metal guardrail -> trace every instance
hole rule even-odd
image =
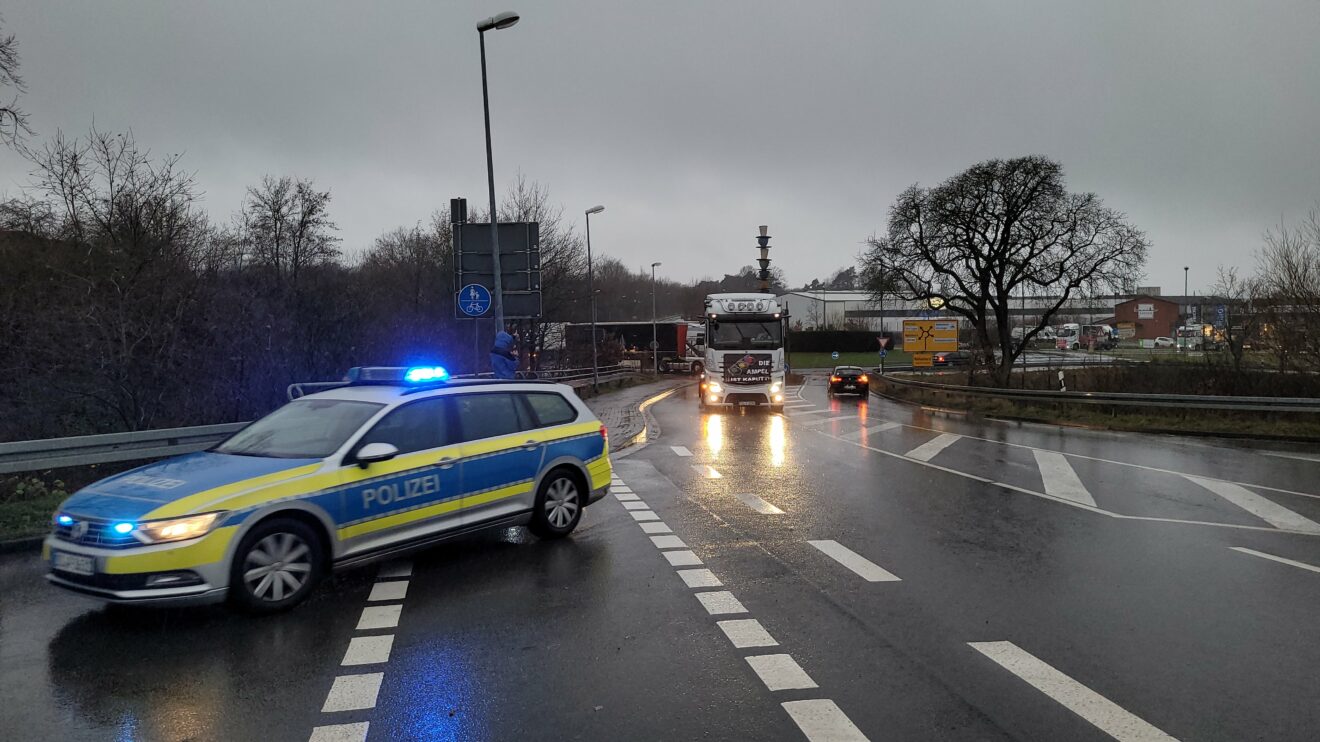
[[[203,450],[216,444],[246,426],[247,422],[232,423],[14,442],[0,443],[0,474],[7,474],[172,456]],[[553,370],[537,373],[536,377],[522,380],[562,383],[575,388],[587,387],[593,382],[590,368]],[[637,371],[619,366],[599,368],[600,382],[610,382],[629,376]],[[457,378],[490,377],[485,374]]]
[[[1320,399],[1310,398],[1156,394],[1008,389],[989,387],[974,387],[895,378],[885,375],[883,381],[902,386],[965,396],[978,396],[1026,402],[1061,402],[1097,405],[1250,411],[1259,412],[1281,412],[1320,413]]]

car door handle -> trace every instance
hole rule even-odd
[[[440,469],[451,469],[457,461],[457,457],[449,456],[444,456],[438,462]]]
[[[533,450],[542,444],[538,441],[533,440],[529,440],[524,443],[523,448],[526,450]]]

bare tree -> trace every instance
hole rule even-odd
[[[1246,344],[1257,341],[1262,315],[1255,303],[1259,290],[1259,280],[1240,276],[1237,268],[1219,266],[1216,281],[1211,288],[1212,295],[1219,297],[1225,302],[1226,314],[1223,331],[1225,341],[1232,357],[1235,372],[1241,370]]]
[[[0,15],[0,90],[10,88],[14,91],[7,102],[0,102],[0,140],[12,147],[20,146],[22,138],[34,134],[29,124],[27,114],[18,104],[19,96],[26,91],[26,84],[19,72],[20,62],[16,37],[12,34],[5,35],[3,31],[3,17]]]
[[[1031,156],[1006,160],[991,160],[979,163],[933,188],[909,187],[891,209],[886,236],[869,238],[863,269],[892,277],[897,297],[907,300],[942,300],[944,308],[969,320],[982,363],[993,368],[996,383],[1007,386],[1015,359],[1061,307],[1084,288],[1117,289],[1141,270],[1149,245],[1143,233],[1126,222],[1123,214],[1104,206],[1094,193],[1069,194],[1064,187],[1062,166],[1046,157]],[[1018,343],[1011,337],[1010,305],[1023,289],[1056,297],[1053,305],[1045,309],[1039,322]]]
[[[327,214],[331,196],[328,191],[317,191],[310,180],[284,176],[277,178],[265,176],[259,186],[249,187],[241,212],[250,254],[257,263],[271,269],[277,286],[297,290],[300,275],[309,267],[334,260],[339,255],[337,227]]]
[[[1262,249],[1258,252],[1257,301],[1263,311],[1263,333],[1276,354],[1281,368],[1286,368],[1292,360],[1300,361],[1310,368],[1320,367],[1320,208],[1316,208],[1296,227],[1282,223],[1266,232]]]

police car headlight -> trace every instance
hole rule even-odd
[[[214,512],[204,514],[172,519],[141,522],[137,524],[134,533],[139,540],[149,544],[185,540],[200,537],[209,532],[221,519],[223,512]]]

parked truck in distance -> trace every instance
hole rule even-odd
[[[705,339],[706,327],[704,322],[676,321],[670,320],[653,323],[648,321],[596,322],[598,349],[613,344],[622,365],[648,369],[657,366],[661,373],[688,373],[698,375],[705,369]],[[591,325],[587,323],[573,323],[565,326],[565,341],[576,347],[589,347],[591,340]],[[653,336],[658,344],[657,357],[653,358],[650,348]],[[617,354],[611,353],[605,354],[612,357]]]

